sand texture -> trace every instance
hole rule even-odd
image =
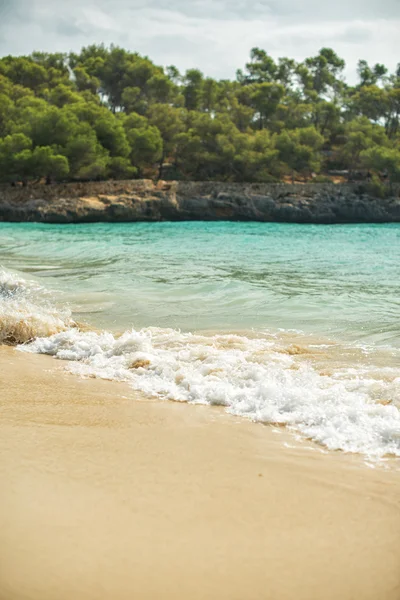
[[[233,418],[217,409],[139,398],[123,384],[94,380],[83,380],[63,372],[63,364],[48,357],[29,355],[4,347],[0,349],[0,600],[201,600],[400,600],[400,473],[392,466],[388,470],[367,468],[359,457],[320,452],[308,442],[299,442],[287,432]]]

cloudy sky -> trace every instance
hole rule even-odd
[[[53,51],[79,50],[81,46],[93,43],[113,43],[149,56],[156,64],[167,65],[174,64],[181,70],[192,67],[199,67],[208,75],[219,78],[233,77],[237,68],[242,67],[248,58],[250,47],[259,46],[275,57],[288,56],[299,60],[314,55],[323,46],[332,47],[347,63],[346,74],[350,80],[354,80],[357,59],[363,58],[371,62],[384,62],[392,71],[400,59],[399,35],[400,29],[400,0],[106,0],[0,0],[0,55],[14,54],[27,54],[34,50]]]

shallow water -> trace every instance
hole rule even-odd
[[[130,327],[155,326],[181,328],[185,330],[226,330],[272,328],[294,329],[347,339],[400,345],[400,225],[364,225],[322,226],[270,223],[189,222],[185,223],[96,224],[80,225],[0,224],[0,261],[5,267],[34,275],[53,289],[61,291],[79,319],[82,315],[96,326],[120,330]]]
[[[229,411],[258,421],[283,423],[330,448],[361,452],[375,458],[400,453],[400,319],[400,225],[367,225],[321,226],[284,224],[187,222],[183,223],[61,225],[23,224],[0,224],[0,264],[5,268],[0,283],[0,319],[3,339],[23,341],[39,338],[23,349],[48,353],[71,361],[69,369],[82,374],[129,381],[136,389],[168,399],[225,405]],[[78,331],[71,321],[85,322],[99,331]]]

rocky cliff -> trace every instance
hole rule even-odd
[[[137,221],[188,220],[244,220],[304,223],[319,223],[400,222],[400,185],[392,185],[385,198],[376,198],[365,184],[239,184],[208,182],[160,182],[156,185],[150,180],[95,182],[29,186],[25,188],[0,187],[0,221],[33,221],[51,223],[75,223],[105,221],[110,222]]]

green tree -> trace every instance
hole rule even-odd
[[[162,150],[159,159],[159,171],[158,176],[161,180],[163,173],[163,165],[166,159],[174,161],[176,148],[179,134],[183,132],[185,128],[184,118],[186,113],[181,109],[172,107],[166,104],[153,104],[148,112],[149,123],[157,128],[162,138]]]
[[[390,148],[378,146],[374,146],[361,151],[360,156],[361,163],[364,167],[376,172],[377,173],[381,173],[388,176],[390,181],[400,181],[400,150],[394,148]]]
[[[251,48],[250,57],[250,62],[246,63],[244,74],[241,70],[237,70],[237,80],[241,83],[246,85],[248,84],[259,83],[275,82],[279,69],[274,60],[268,55],[266,51],[257,47]],[[281,74],[284,73],[282,69]]]
[[[362,163],[360,159],[361,153],[371,147],[376,145],[384,147],[388,145],[388,140],[383,128],[378,125],[374,125],[365,117],[361,117],[348,123],[345,132],[345,141],[340,150],[339,154],[344,163],[348,166],[350,173],[356,169],[362,167]]]
[[[83,101],[82,96],[71,88],[71,87],[64,84],[59,84],[49,93],[48,97],[49,103],[53,104],[59,108],[61,108],[67,104],[71,104]]]
[[[32,141],[25,135],[21,133],[15,133],[0,140],[0,177],[3,182],[16,181],[20,180],[25,181],[31,175],[31,155]]]
[[[120,156],[110,158],[108,165],[108,177],[115,179],[132,179],[136,177],[138,172],[138,169],[132,165],[130,160]]]
[[[259,130],[265,128],[275,114],[278,106],[284,95],[285,91],[283,86],[279,84],[269,83],[262,83],[260,84],[254,84],[251,88],[251,103],[255,110],[258,121]]]
[[[303,63],[298,71],[302,83],[306,91],[313,90],[320,97],[330,93],[335,97],[341,86],[340,78],[345,66],[345,61],[339,57],[331,48],[322,48],[317,56],[308,58]]]
[[[13,119],[14,111],[14,104],[7,94],[0,93],[0,137],[6,136],[9,131],[10,127],[10,123]]]
[[[321,161],[319,151],[322,146],[324,139],[314,127],[309,127],[290,131],[285,131],[278,135],[276,139],[276,148],[279,153],[279,157],[282,162],[286,164],[291,173],[293,179],[295,173],[303,175],[309,175],[313,172],[319,172]]]
[[[150,125],[148,121],[145,117],[132,113],[122,121],[130,147],[130,157],[132,165],[137,168],[139,176],[145,167],[152,167],[161,159],[163,146],[161,135],[157,127]]]
[[[197,69],[191,69],[186,71],[184,82],[184,91],[183,93],[185,101],[185,107],[189,110],[198,110],[201,106],[202,99],[203,93],[204,79],[203,75],[201,71]]]
[[[78,53],[69,54],[38,52],[18,57],[7,56],[0,59],[0,177],[2,181],[52,179],[128,178],[142,176],[161,177],[167,160],[175,166],[176,177],[233,181],[272,181],[292,173],[307,178],[313,172],[331,167],[352,171],[359,169],[385,173],[394,181],[397,177],[397,157],[400,146],[400,65],[392,74],[379,62],[371,66],[364,60],[358,63],[359,82],[353,86],[346,84],[343,76],[344,62],[331,48],[322,48],[318,54],[298,63],[290,58],[273,59],[263,48],[252,48],[248,62],[234,80],[215,80],[194,68],[181,75],[176,67],[161,68],[146,57],[118,46],[88,45]]]
[[[118,120],[103,117],[96,121],[94,128],[98,140],[102,147],[109,151],[111,157],[120,157],[125,158],[129,156],[130,150],[130,146],[123,125]]]
[[[99,143],[94,132],[89,129],[84,131],[68,140],[64,152],[68,160],[71,174],[74,178],[83,179],[104,179],[107,174],[107,170],[109,159],[108,153]]]
[[[35,62],[27,57],[16,57],[8,56],[0,59],[0,73],[6,76],[10,81],[23,87],[29,88],[37,92],[40,92],[43,86],[47,84],[48,78],[46,68]]]
[[[373,86],[384,79],[388,71],[384,65],[376,63],[372,69],[365,60],[359,60],[357,67],[357,72],[360,79],[360,87],[367,86]]]
[[[31,160],[31,173],[36,177],[47,177],[56,180],[63,180],[69,173],[69,166],[68,159],[64,156],[54,152],[53,148],[47,146],[45,147],[36,147],[32,153]]]
[[[370,120],[376,123],[385,118],[389,107],[388,104],[388,95],[387,91],[375,85],[364,85],[352,96],[352,102],[353,110],[359,115],[367,117]]]
[[[274,139],[267,130],[257,131],[254,135],[242,134],[242,143],[239,151],[235,157],[235,177],[236,181],[244,181],[267,182],[276,181],[282,173],[282,167],[279,158],[279,152],[275,147]]]

